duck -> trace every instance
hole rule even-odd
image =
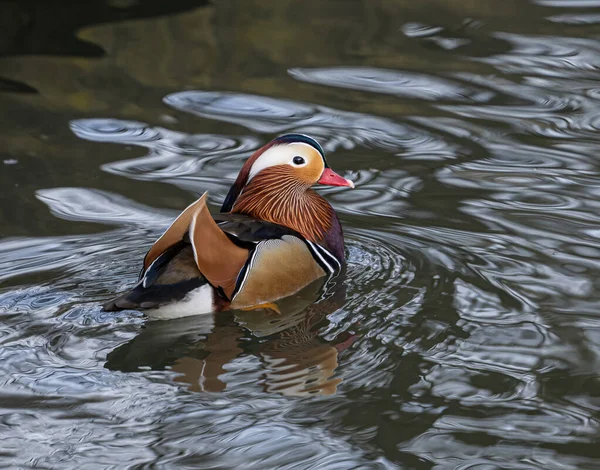
[[[322,146],[313,138],[303,134],[285,134],[274,139],[257,150],[246,160],[223,202],[220,213],[212,215],[208,209],[206,192],[183,211],[154,243],[145,255],[137,284],[130,290],[103,304],[104,311],[138,310],[153,318],[164,319],[228,310],[278,309],[275,302],[298,292],[313,282],[323,282],[339,274],[345,266],[345,252],[343,230],[336,212],[328,201],[311,188],[316,184],[354,188],[354,183],[334,172],[327,163]]]

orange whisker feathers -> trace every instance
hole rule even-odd
[[[293,173],[289,167],[281,165],[272,167],[258,174],[247,184],[233,206],[231,212],[245,214],[255,218],[285,226],[297,231],[310,241],[317,242],[322,239],[331,227],[334,214],[333,209],[327,201],[294,177]]]

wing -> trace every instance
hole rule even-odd
[[[222,213],[214,216],[215,221],[221,230],[227,234],[234,243],[251,249],[255,248],[258,243],[267,240],[280,238],[285,235],[292,235],[302,239],[302,236],[297,232],[284,226],[256,219],[245,215],[239,214]]]
[[[222,292],[226,298],[231,298],[239,273],[249,258],[249,250],[237,245],[219,228],[206,207],[206,194],[185,209],[153,245],[146,255],[138,284],[129,292],[105,304],[103,309],[110,311],[125,309],[145,309],[154,308],[185,299],[191,291],[208,284],[212,285],[218,292]],[[203,290],[212,297],[206,301],[212,304],[214,292]]]
[[[342,267],[340,262],[334,254],[322,245],[308,241],[299,233],[294,230],[284,226],[256,219],[240,214],[219,214],[213,217],[218,225],[230,238],[234,243],[252,250],[256,248],[262,242],[275,239],[281,239],[286,235],[294,237],[304,242],[315,259],[327,273],[333,274],[339,271]]]

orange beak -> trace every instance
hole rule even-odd
[[[318,183],[323,185],[338,186],[344,186],[354,188],[354,183],[350,180],[344,178],[339,175],[329,168],[325,168],[318,182]]]

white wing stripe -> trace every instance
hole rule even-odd
[[[328,269],[332,275],[336,270],[330,263],[326,261],[323,255],[327,256],[331,259],[333,257],[328,251],[317,245],[307,240],[312,252],[317,256]],[[336,258],[337,264],[340,265]]]
[[[259,247],[255,248],[246,264],[247,267],[245,271],[244,276],[239,286],[236,290],[234,295],[232,297],[231,301],[233,301],[237,295],[237,294],[243,290],[244,285],[246,282],[250,272],[254,265],[255,259],[257,255],[258,251],[258,248]]]

